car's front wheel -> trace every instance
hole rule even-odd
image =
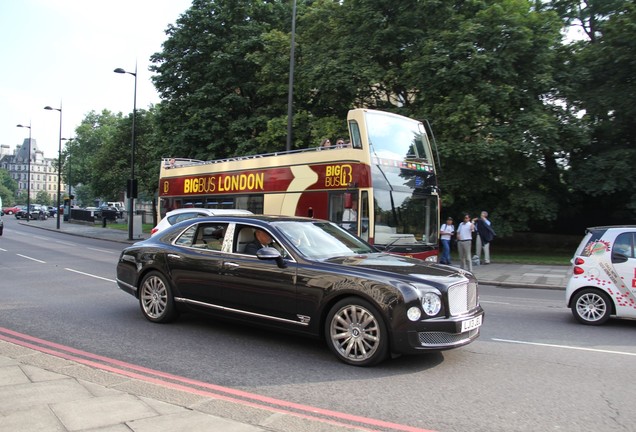
[[[139,297],[140,306],[143,314],[150,321],[158,323],[166,323],[174,320],[178,315],[175,305],[171,289],[167,280],[160,272],[152,271],[144,277],[140,286]]]
[[[325,324],[325,335],[330,348],[340,360],[351,365],[366,366],[375,364],[385,359],[388,354],[388,334],[382,316],[372,304],[360,298],[351,297],[343,299],[334,305],[328,314]]]
[[[599,325],[603,324],[609,320],[611,314],[612,308],[611,298],[604,292],[594,288],[587,288],[578,292],[572,300],[572,312],[574,317],[581,323],[589,325]]]

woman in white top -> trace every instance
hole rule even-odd
[[[472,240],[472,235],[474,231],[474,225],[470,219],[470,215],[466,214],[463,220],[459,225],[457,230],[458,248],[461,268],[472,272],[472,262],[471,258]]]

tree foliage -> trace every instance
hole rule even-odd
[[[10,206],[16,204],[16,195],[18,188],[17,182],[11,178],[9,172],[4,169],[0,169],[0,196],[3,206]]]
[[[346,111],[356,107],[383,109],[431,122],[440,154],[440,183],[445,214],[476,213],[482,209],[489,210],[500,234],[516,230],[578,230],[588,224],[629,222],[636,213],[635,174],[629,169],[636,161],[634,138],[634,65],[636,57],[636,7],[627,0],[298,0],[293,113],[293,148],[316,146],[322,138],[346,135]],[[148,198],[155,193],[160,157],[209,159],[285,149],[292,2],[288,0],[194,0],[191,7],[168,28],[162,50],[152,56],[153,81],[163,100],[158,106],[137,112],[136,167],[141,188]],[[130,115],[89,112],[69,147],[73,168],[73,184],[82,184],[99,196],[112,198],[124,191],[130,168]],[[566,28],[580,25],[586,38],[578,41],[563,40]]]

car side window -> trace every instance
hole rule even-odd
[[[634,258],[634,246],[633,242],[634,238],[634,233],[621,233],[616,239],[613,247],[612,252],[616,252],[624,255],[630,258]]]
[[[199,229],[197,233],[197,242],[199,238],[205,249],[218,251],[222,251],[224,237],[227,230],[227,223],[215,223],[211,224],[199,224]],[[194,245],[196,248],[197,244]]]
[[[176,245],[187,247],[191,247],[208,250],[221,251],[222,249],[224,237],[227,230],[228,223],[202,223],[193,225],[183,232],[175,242]]]
[[[183,246],[192,246],[196,237],[197,226],[193,225],[186,230],[179,236],[175,242],[176,245]]]
[[[278,250],[283,258],[289,257],[289,255],[283,246],[267,231],[261,228],[245,225],[238,225],[236,228],[236,233],[234,244],[233,252],[242,254],[255,255],[257,250],[264,246],[261,241],[267,241],[267,245]],[[266,237],[261,237],[259,242],[259,240],[255,234],[258,230],[266,233]]]
[[[169,223],[173,225],[179,222],[186,220],[191,219],[197,216],[197,213],[193,212],[189,212],[187,213],[182,213],[169,217]]]

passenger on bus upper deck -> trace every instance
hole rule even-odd
[[[320,150],[325,149],[330,149],[331,147],[331,141],[327,138],[322,140],[319,148]]]

